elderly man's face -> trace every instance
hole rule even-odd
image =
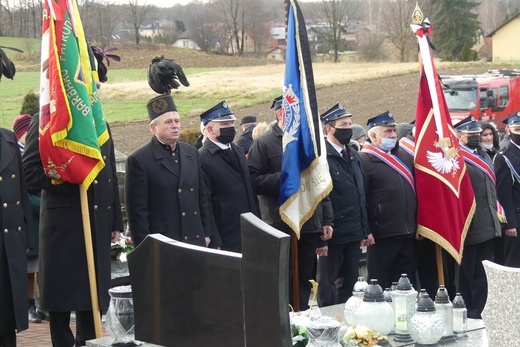
[[[153,121],[151,122],[150,127],[152,133],[156,136],[158,140],[165,144],[174,145],[178,141],[180,134],[181,125],[180,124],[180,117],[178,113],[174,111],[170,111],[158,117]]]
[[[375,136],[373,136],[372,142],[376,144],[380,144],[383,140],[381,139],[386,138],[397,139],[397,135],[396,128],[395,126],[380,126],[378,130],[378,131],[375,132]]]

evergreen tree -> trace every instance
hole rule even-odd
[[[461,52],[460,57],[460,61],[464,61],[465,62],[470,61],[470,51],[468,47],[467,43],[464,43],[464,45]]]
[[[434,30],[433,43],[439,51],[441,56],[449,60],[456,60],[461,56],[461,52],[464,46],[473,47],[477,38],[477,32],[479,25],[477,10],[479,4],[471,0],[439,0],[439,12],[437,18],[431,18],[432,25]]]
[[[29,91],[24,97],[22,102],[22,106],[20,112],[20,114],[28,114],[32,116],[33,115],[38,112],[39,112],[39,95],[32,91]]]

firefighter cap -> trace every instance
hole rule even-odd
[[[387,111],[370,119],[366,122],[370,129],[376,126],[396,126],[397,124],[390,111]]]
[[[510,115],[505,119],[503,121],[504,124],[509,127],[519,127],[520,125],[520,111]]]
[[[282,106],[283,101],[283,97],[281,94],[281,96],[274,98],[272,102],[271,109],[274,109],[275,111],[281,108]]]
[[[480,123],[478,123],[473,116],[470,115],[464,119],[454,125],[454,127],[457,132],[470,133],[478,133],[482,132],[482,127],[481,129]]]
[[[229,108],[225,101],[221,101],[221,102],[204,112],[200,115],[201,121],[204,126],[211,121],[224,121],[235,120],[236,118],[233,113]]]
[[[335,105],[320,116],[321,118],[322,123],[325,124],[331,121],[333,121],[341,118],[350,117],[353,115],[343,107],[340,103],[336,103]]]

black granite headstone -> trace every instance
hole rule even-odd
[[[289,316],[289,257],[290,237],[286,234],[269,226],[251,213],[241,214],[242,246],[242,280],[244,292],[245,332],[247,347],[277,347],[292,346]]]
[[[128,257],[135,312],[135,336],[138,340],[165,346],[199,347],[283,347],[292,345],[289,318],[288,290],[289,280],[289,251],[290,237],[266,224],[252,214],[242,214],[242,248],[243,254],[221,251],[195,246],[172,240],[159,234],[149,235]]]
[[[169,347],[202,347],[213,346],[218,347],[245,346],[243,302],[241,283],[241,254],[221,251],[195,246],[172,240],[159,234],[154,234],[148,236],[128,257],[134,304],[135,324],[135,339]]]

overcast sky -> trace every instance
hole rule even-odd
[[[187,4],[193,1],[194,0],[138,0],[138,4],[142,5],[147,4],[151,5],[155,5],[159,7],[171,7],[176,4],[186,5]],[[129,0],[115,0],[116,3],[123,4],[127,4]],[[299,2],[308,2],[313,0],[299,0]],[[207,2],[207,0],[202,0],[203,2]],[[278,0],[281,2],[282,4],[282,0]]]

